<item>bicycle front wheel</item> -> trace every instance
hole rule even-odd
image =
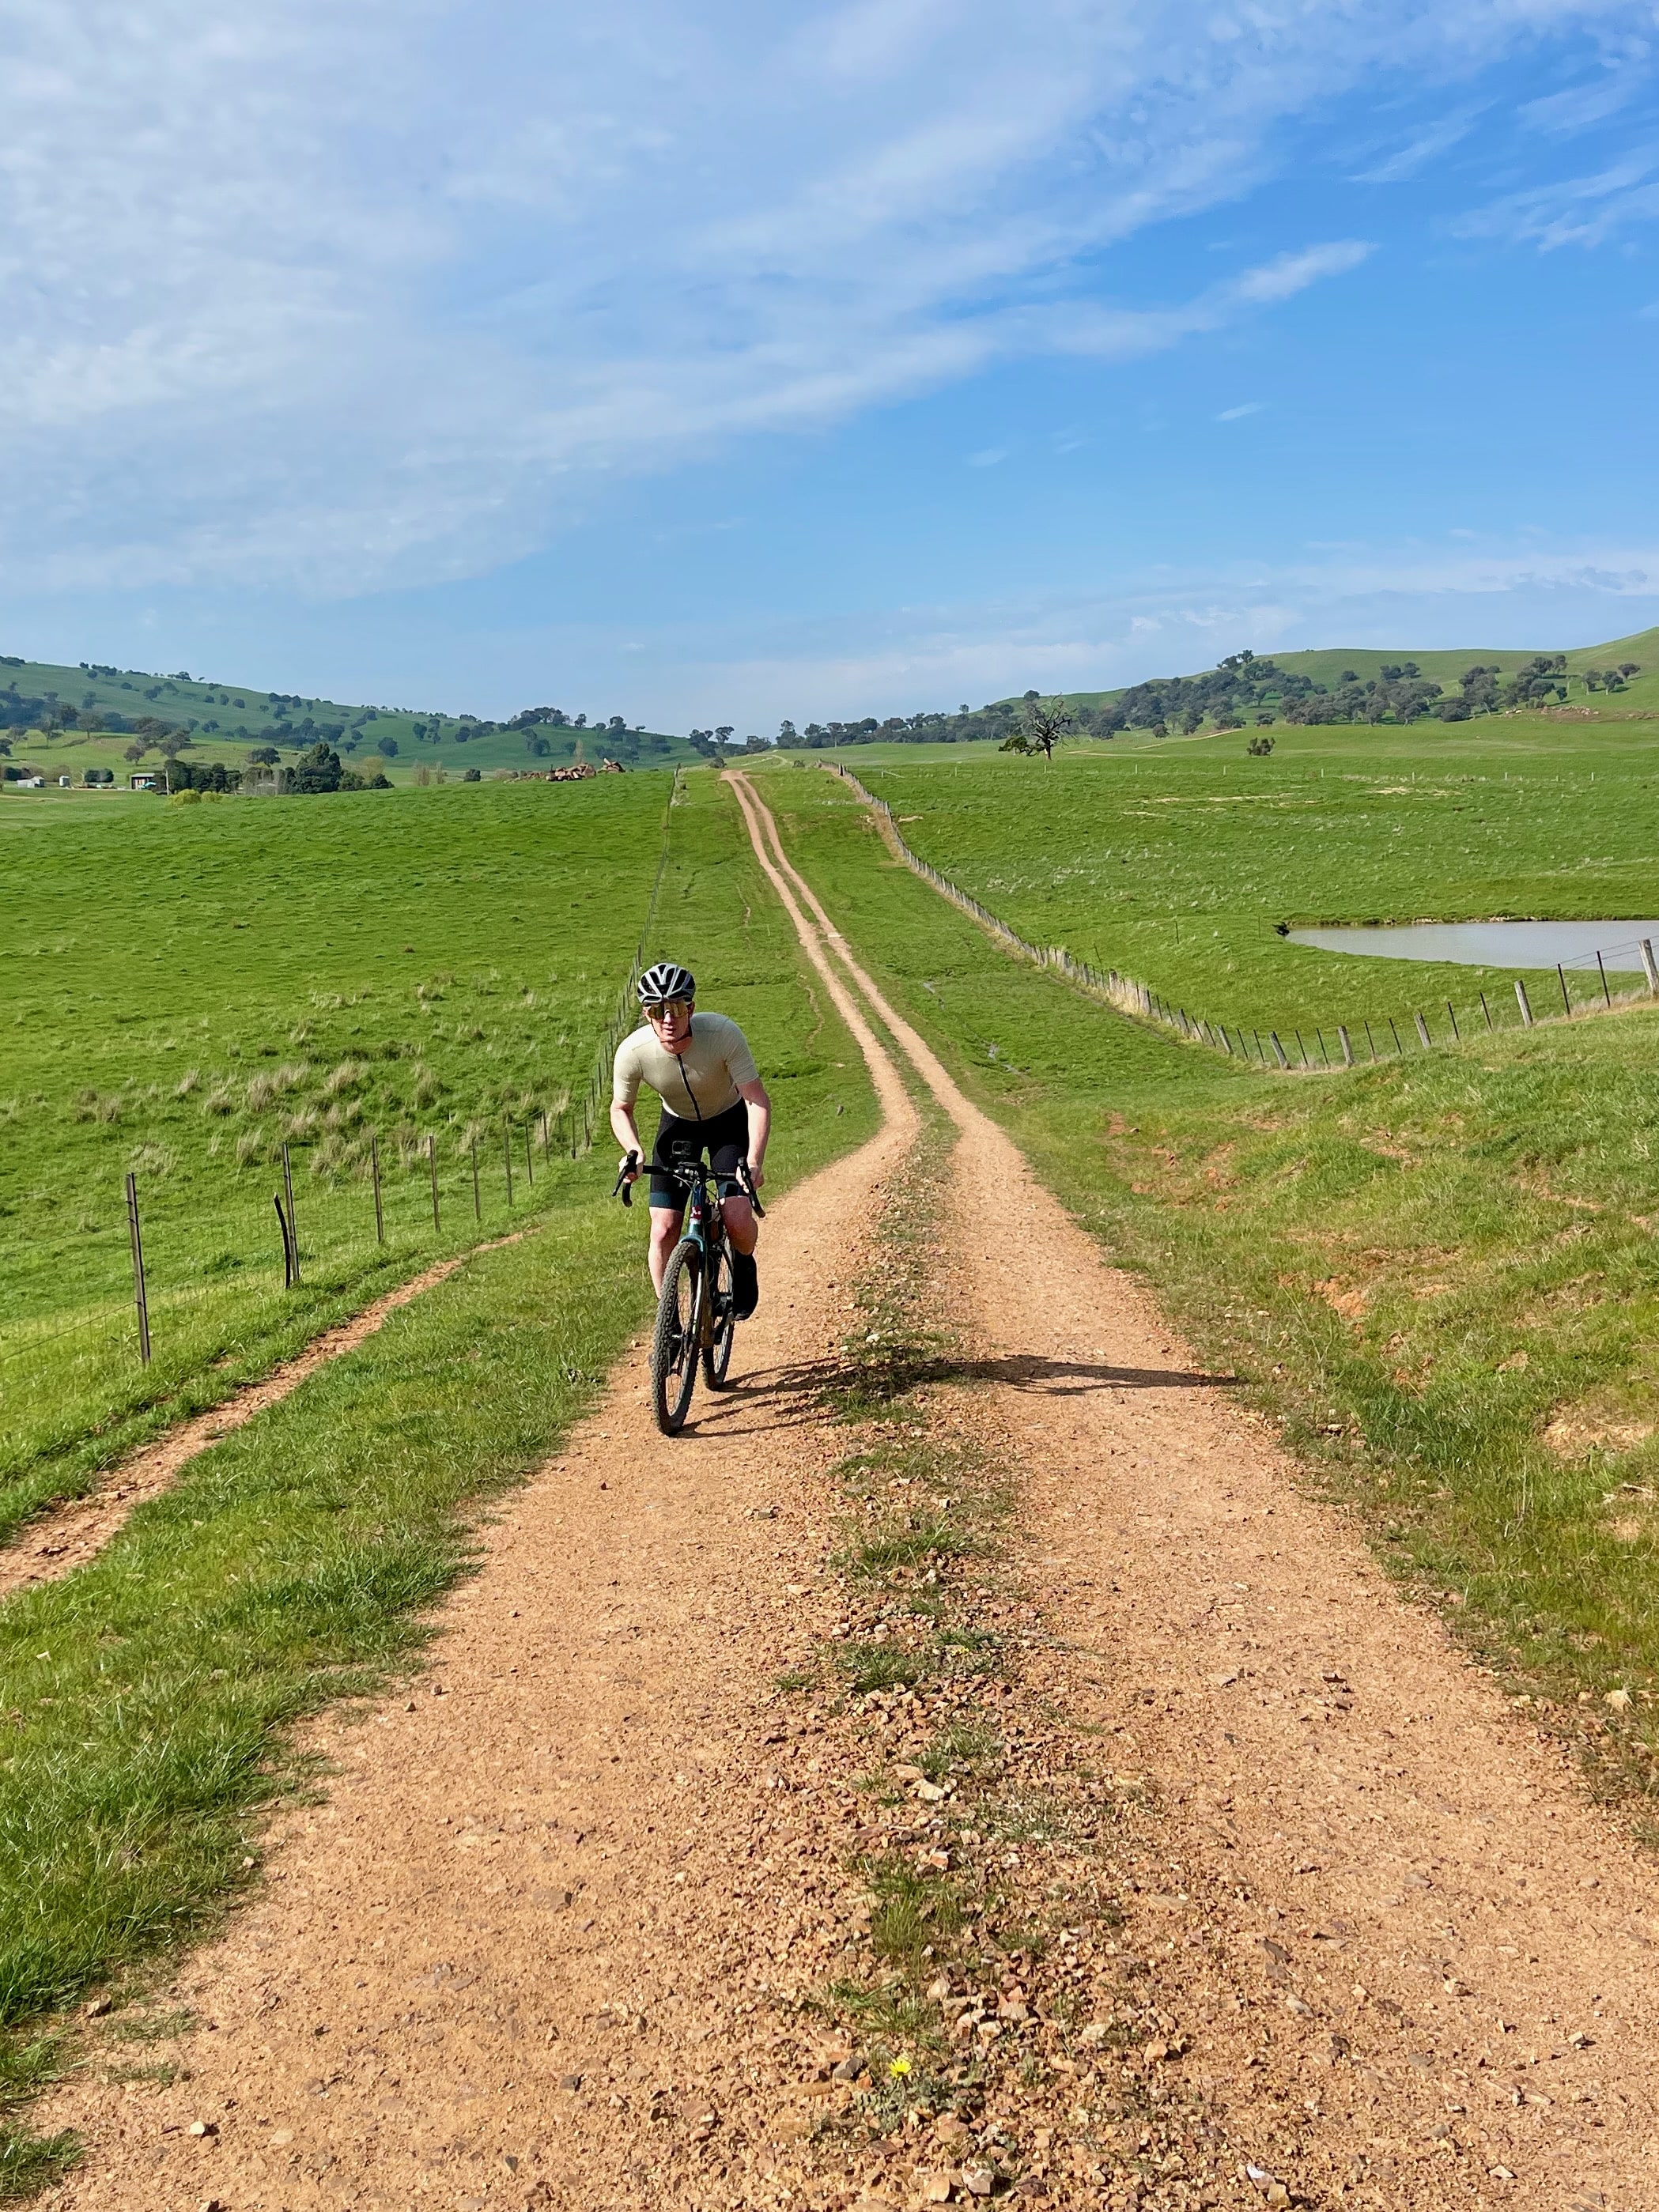
[[[734,1310],[735,1292],[730,1248],[722,1243],[709,1282],[712,1295],[711,1328],[702,1352],[702,1371],[707,1386],[713,1391],[723,1388],[730,1367],[736,1324]]]
[[[668,1263],[660,1295],[650,1361],[653,1410],[658,1426],[665,1435],[676,1435],[684,1425],[695,1384],[698,1360],[702,1278],[697,1247],[688,1239],[678,1245]]]

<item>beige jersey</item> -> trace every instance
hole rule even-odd
[[[676,1055],[666,1051],[647,1023],[629,1035],[617,1049],[613,1071],[613,1102],[631,1109],[636,1103],[642,1083],[658,1093],[668,1112],[687,1121],[709,1120],[739,1102],[739,1086],[758,1080],[757,1064],[739,1026],[719,1013],[697,1012],[692,1017],[690,1036],[684,1054]]]

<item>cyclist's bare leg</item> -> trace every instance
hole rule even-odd
[[[726,1196],[721,1202],[721,1211],[727,1234],[735,1250],[746,1255],[753,1254],[757,1240],[758,1226],[750,1201],[740,1194]]]
[[[650,1236],[648,1263],[653,1287],[659,1295],[669,1260],[680,1240],[684,1211],[684,1205],[661,1206],[653,1203],[650,1207]]]

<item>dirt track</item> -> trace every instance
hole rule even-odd
[[[325,1805],[289,1816],[273,1839],[269,1886],[172,1993],[199,2024],[162,2050],[189,2075],[168,2087],[100,2078],[116,2048],[51,2099],[43,2120],[85,2130],[89,2155],[54,2201],[77,2208],[358,2206],[901,2206],[992,2185],[1058,2205],[1322,2203],[1646,2208],[1659,2202],[1659,1905],[1654,1879],[1429,1620],[1402,1607],[1343,1524],[1297,1494],[1265,1431],[1229,1406],[1132,1283],[1112,1273],[854,965],[856,993],[909,1055],[959,1130],[936,1273],[972,1318],[971,1356],[924,1408],[1020,1470],[1005,1623],[1026,1657],[997,1698],[998,1727],[1082,1810],[1116,1791],[1100,1853],[1117,1905],[962,2017],[1027,2056],[986,2094],[983,2153],[944,2120],[876,2132],[832,2065],[854,2050],[822,1997],[854,1948],[872,1826],[868,1747],[825,1701],[787,1705],[772,1686],[847,1626],[830,1471],[849,1439],[823,1412],[873,1211],[902,1176],[917,1123],[878,1039],[858,1017],[889,1115],[881,1135],[775,1208],[763,1244],[764,1305],[738,1341],[739,1387],[671,1448],[652,1430],[638,1358],[624,1361],[601,1408],[489,1533],[487,1570],[448,1605],[436,1663],[416,1693],[321,1733],[339,1771]],[[823,973],[848,959],[738,777],[752,833]],[[1084,2023],[1123,2004],[1128,1974],[1144,2015],[1170,2023],[1142,2048],[1103,2047]],[[1028,1848],[1006,1878],[1050,1894],[1072,1859]],[[914,1724],[902,1701],[873,1701],[862,1723],[895,1755]]]

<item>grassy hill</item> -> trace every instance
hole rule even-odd
[[[670,765],[697,757],[684,738],[641,730],[542,726],[536,733],[547,743],[545,756],[532,756],[524,730],[501,728],[478,717],[376,704],[353,704],[177,673],[169,675],[84,663],[71,666],[0,655],[0,688],[21,700],[51,700],[76,712],[76,726],[46,739],[27,727],[9,731],[13,757],[80,779],[86,766],[112,767],[124,779],[131,725],[148,715],[192,730],[192,758],[240,766],[252,746],[273,744],[286,756],[325,736],[357,764],[382,761],[393,781],[408,781],[421,763],[451,775],[566,763],[611,755],[629,766]],[[389,757],[378,751],[382,738],[396,748]],[[101,735],[107,717],[113,720],[115,735]]]
[[[1621,719],[1659,714],[1659,629],[1650,629],[1626,637],[1566,652],[1570,704],[1601,718]],[[1540,646],[1522,649],[1469,647],[1436,651],[1402,648],[1334,647],[1264,655],[1285,672],[1304,675],[1316,684],[1333,689],[1351,672],[1363,681],[1379,677],[1383,667],[1414,664],[1425,678],[1452,690],[1464,671],[1476,663],[1496,667],[1505,676],[1522,667],[1539,652],[1561,650],[1556,646]],[[1637,663],[1640,672],[1620,693],[1589,692],[1583,680],[1583,672],[1615,668],[1626,661]],[[1116,702],[1130,686],[1115,690],[1065,694],[1074,704],[1097,707]]]

